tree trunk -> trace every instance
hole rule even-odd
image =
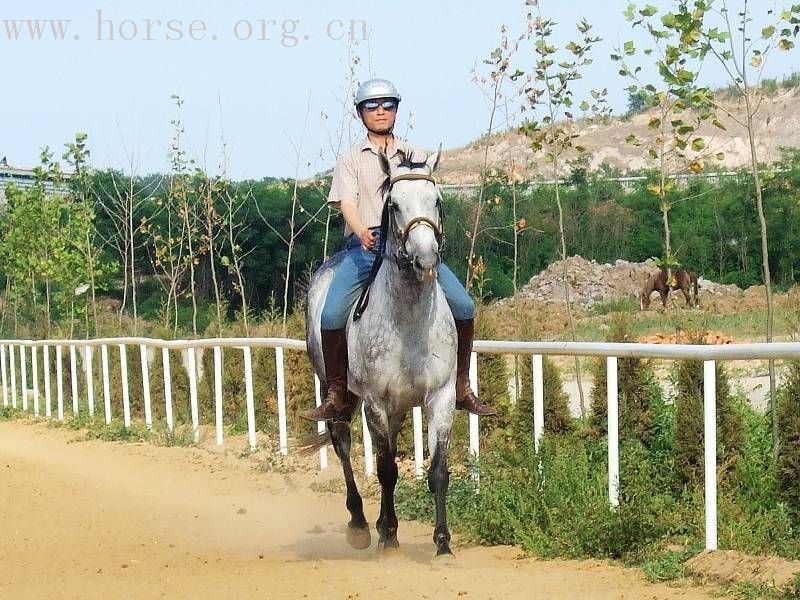
[[[129,239],[127,243],[129,247],[130,255],[129,259],[130,275],[131,296],[133,312],[133,329],[134,335],[138,335],[138,318],[137,295],[135,268],[135,242],[134,213],[133,184],[131,181],[131,187],[128,202],[128,231]]]
[[[753,170],[753,175],[756,194],[756,201],[760,227],[763,273],[766,293],[767,307],[767,343],[773,342],[773,322],[774,312],[769,261],[767,226],[763,206],[762,190],[754,136],[753,111],[749,90],[745,81],[745,99],[747,110],[747,127],[751,156],[751,166]],[[769,360],[770,406],[772,420],[773,454],[777,458],[779,447],[779,432],[777,410],[775,360]]]
[[[558,158],[554,151],[553,167],[555,186],[555,194],[559,217],[559,228],[561,248],[561,256],[563,267],[563,279],[566,307],[569,325],[573,342],[577,341],[576,329],[572,311],[568,277],[566,245],[564,227],[563,210],[560,197],[560,190],[558,168]],[[576,378],[579,394],[581,418],[584,422],[586,418],[586,412],[585,399],[582,384],[581,370],[579,357],[575,355]]]
[[[209,189],[206,210],[206,234],[208,238],[210,263],[215,299],[218,330],[218,336],[222,336],[222,330],[223,326],[221,312],[221,301],[218,281],[216,271],[215,263],[214,240],[213,222],[214,210],[210,187]]]

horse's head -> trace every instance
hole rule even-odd
[[[380,151],[380,161],[387,178],[384,190],[389,222],[389,238],[399,267],[404,270],[412,270],[420,282],[430,282],[435,278],[443,242],[443,219],[442,198],[432,175],[438,165],[441,147],[423,162],[412,162],[403,153],[401,164],[393,166],[384,153]]]

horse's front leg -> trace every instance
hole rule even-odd
[[[455,405],[455,382],[451,380],[449,384],[430,397],[426,406],[427,417],[429,421],[428,434],[428,444],[431,457],[431,464],[428,476],[428,487],[434,497],[436,517],[436,521],[433,538],[437,548],[436,556],[451,555],[450,542],[451,537],[447,523],[446,499],[449,485],[448,453]]]
[[[350,456],[351,438],[350,423],[335,421],[328,421],[327,427],[330,434],[333,447],[342,465],[347,491],[346,505],[351,516],[347,531],[347,542],[356,549],[364,549],[369,547],[371,543],[371,537],[369,527],[363,511],[363,502],[356,485]]]
[[[379,535],[378,549],[391,549],[400,547],[397,537],[398,521],[395,510],[394,494],[398,476],[398,468],[396,462],[396,440],[399,429],[402,424],[402,418],[394,422],[388,418],[384,411],[378,409],[375,403],[366,403],[365,408],[367,422],[377,455],[377,473],[381,488],[381,505],[380,514],[375,526]],[[385,402],[380,404],[385,407]]]

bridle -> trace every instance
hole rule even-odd
[[[414,217],[403,228],[398,224],[396,214],[399,208],[396,202],[392,201],[391,192],[394,185],[397,181],[408,180],[419,180],[428,181],[436,185],[435,179],[430,175],[419,173],[405,173],[394,177],[389,180],[384,207],[384,214],[382,218],[382,234],[381,243],[385,245],[385,235],[387,227],[384,227],[384,221],[391,230],[397,245],[395,252],[395,258],[400,268],[410,268],[412,262],[406,249],[406,243],[411,232],[419,226],[427,226],[432,230],[437,241],[439,256],[445,244],[444,228],[444,212],[441,194],[436,187],[437,197],[438,224],[424,216]]]
[[[382,212],[379,255],[375,260],[353,311],[353,321],[357,321],[361,317],[369,302],[369,291],[382,263],[385,253],[386,239],[390,230],[396,242],[396,249],[393,258],[401,270],[410,270],[413,266],[412,261],[406,249],[406,244],[411,231],[420,226],[426,226],[432,229],[437,240],[439,257],[445,244],[444,225],[444,211],[441,193],[437,187],[437,208],[439,220],[438,224],[426,217],[414,217],[403,228],[398,224],[396,214],[399,207],[391,198],[391,192],[394,185],[397,181],[408,180],[422,180],[432,182],[436,187],[436,180],[430,175],[419,173],[405,173],[388,179],[385,185],[385,200]]]

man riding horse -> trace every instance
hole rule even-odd
[[[367,137],[344,153],[335,166],[328,204],[340,208],[345,221],[346,254],[334,277],[325,301],[321,319],[321,343],[327,383],[327,396],[318,408],[300,413],[303,418],[315,421],[350,419],[359,399],[348,392],[348,360],[346,336],[346,323],[363,287],[367,281],[380,248],[380,225],[383,208],[383,189],[386,177],[379,158],[381,150],[393,166],[398,166],[403,159],[425,160],[419,150],[392,135],[401,96],[392,83],[382,79],[373,79],[363,83],[356,92],[355,107],[367,131]],[[470,386],[469,369],[474,333],[474,303],[467,292],[449,268],[440,262],[437,269],[437,278],[455,320],[457,335],[456,408],[482,416],[497,414],[495,410],[477,398]]]

